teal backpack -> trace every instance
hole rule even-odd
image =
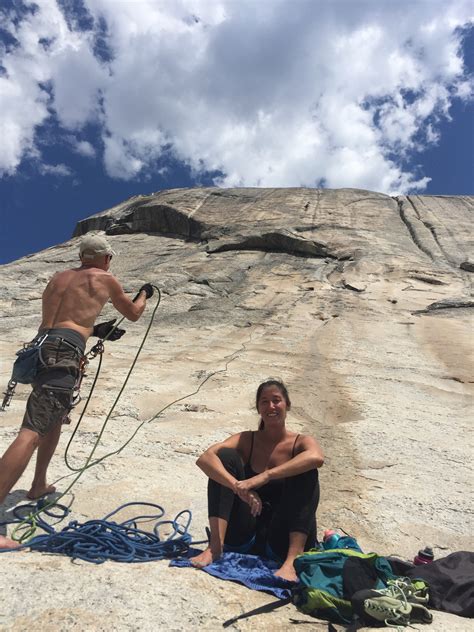
[[[318,549],[313,549],[295,558],[294,564],[299,580],[299,585],[294,589],[292,601],[301,612],[336,623],[349,624],[353,619],[354,612],[351,603],[351,597],[359,590],[367,588],[381,589],[387,587],[387,581],[396,577],[388,560],[374,553],[363,554],[360,550],[339,548],[330,550]]]

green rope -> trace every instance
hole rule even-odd
[[[219,369],[206,376],[194,391],[174,400],[167,404],[151,417],[142,421],[127,440],[121,447],[114,451],[108,453],[90,463],[89,462],[79,471],[82,471],[98,464],[111,456],[118,454],[131,442],[142,427],[147,423],[149,423],[157,418],[165,411],[172,406],[198,393],[207,381],[217,374],[226,372],[229,364],[237,357],[241,350],[240,349],[227,356],[224,356],[224,359],[228,359],[223,369]],[[56,480],[55,483],[65,479],[73,474],[68,474]]]
[[[98,378],[102,363],[102,354],[100,354],[100,360],[93,383],[84,407],[65,450],[64,458],[67,468],[74,472],[83,472],[84,470],[101,461],[104,457],[91,463],[90,462],[98,446],[110,418],[123,393],[147,338],[155,317],[156,312],[161,301],[161,294],[157,288],[158,294],[158,301],[154,308],[147,328],[141,343],[120,390],[111,407],[103,423],[100,431],[92,450],[83,466],[78,468],[73,467],[68,460],[68,455],[69,449],[81,422],[88,406]],[[114,326],[114,330],[121,323],[123,319]],[[113,330],[108,335],[109,337]]]

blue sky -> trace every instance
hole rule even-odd
[[[473,194],[474,123],[473,108],[474,29],[470,2],[350,0],[151,0],[111,2],[106,0],[43,0],[37,4],[15,0],[2,2],[0,29],[0,103],[1,107],[0,184],[1,216],[0,264],[69,239],[77,221],[136,194],[145,194],[167,188],[199,186],[298,186],[357,187],[388,193]]]

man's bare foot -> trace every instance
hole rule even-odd
[[[290,563],[285,562],[277,571],[275,571],[274,575],[291,582],[297,582],[298,578],[292,562]]]
[[[0,549],[4,549],[17,548],[21,545],[19,543],[14,541],[7,537],[0,535]]]
[[[213,555],[209,546],[205,551],[194,557],[190,558],[190,561],[193,566],[197,568],[203,568],[211,563],[216,560],[219,559],[220,555]]]
[[[46,495],[54,493],[56,489],[54,485],[48,485],[40,487],[32,486],[27,494],[27,498],[32,500],[36,500]]]

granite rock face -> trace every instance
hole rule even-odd
[[[117,253],[111,269],[131,294],[145,281],[158,285],[163,297],[141,354],[126,389],[109,422],[98,451],[99,456],[116,450],[144,423],[126,449],[87,471],[74,487],[73,518],[79,520],[101,517],[131,499],[156,502],[165,507],[169,518],[185,508],[193,510],[192,535],[202,540],[206,523],[206,480],[193,463],[204,448],[234,432],[259,425],[252,403],[258,383],[269,376],[284,378],[294,403],[288,421],[290,428],[317,436],[327,453],[321,473],[322,498],[318,512],[318,530],[340,527],[357,538],[364,550],[412,558],[423,545],[432,545],[438,558],[456,550],[472,549],[472,350],[472,222],[474,198],[466,196],[411,196],[396,198],[364,190],[268,189],[173,189],[132,199],[78,223],[72,240],[0,268],[0,341],[2,360],[0,378],[6,386],[15,350],[34,335],[40,319],[40,297],[45,284],[55,271],[76,265],[79,237],[90,231],[105,231]],[[22,630],[49,620],[49,629],[144,630],[220,629],[224,620],[270,601],[270,597],[214,579],[199,571],[169,568],[166,562],[138,565],[72,563],[65,558],[25,553],[3,555],[0,561],[9,571],[12,588],[4,601],[0,621],[5,630]],[[155,302],[152,298],[141,321],[126,324],[127,336],[106,346],[103,371],[89,409],[71,449],[75,463],[84,463],[146,330]],[[312,622],[289,605],[272,613],[239,621],[233,629],[293,630],[290,618]],[[4,450],[17,432],[30,387],[20,387],[8,411],[0,415],[0,451]],[[1,521],[24,496],[34,469],[31,463],[0,514]],[[437,612],[430,630],[468,630],[471,622]],[[61,455],[73,430],[66,425],[50,471],[52,481],[68,473]],[[82,394],[87,394],[96,367],[92,362]],[[113,317],[114,309],[108,305],[103,315]]]

